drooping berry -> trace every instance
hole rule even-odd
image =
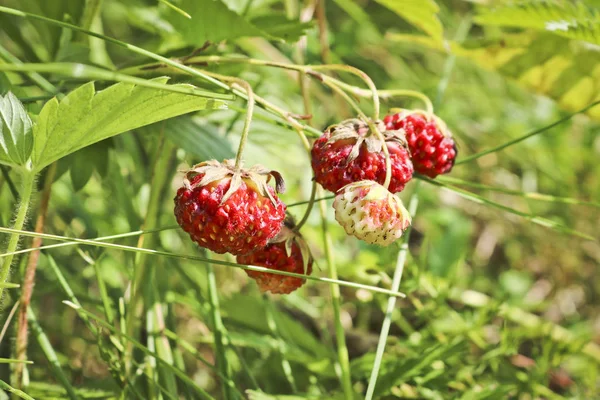
[[[387,246],[400,238],[411,222],[411,217],[399,198],[390,192],[386,188],[374,181],[363,180],[348,185],[341,189],[336,196],[333,205],[335,212],[335,217],[345,230],[347,234],[352,235],[368,243],[383,246]]]
[[[457,148],[450,132],[443,121],[434,115],[418,110],[412,111],[404,110],[401,112],[393,115],[385,116],[384,121],[387,129],[404,130],[410,151],[415,171],[429,177],[434,178],[438,175],[450,172],[454,164],[457,154]]]
[[[359,119],[351,119],[327,128],[322,136],[314,142],[311,152],[311,163],[316,181],[326,189],[335,193],[345,185],[362,180],[373,180],[383,185],[386,174],[386,162],[382,142],[375,133],[371,132],[367,123]],[[386,130],[382,121],[378,121],[374,124],[383,135],[391,158],[392,175],[389,188],[392,193],[400,192],[412,177],[413,169],[403,132],[390,129]]]
[[[263,247],[280,232],[285,216],[286,207],[277,196],[275,190],[267,184],[271,177],[275,178],[277,193],[285,190],[283,180],[278,172],[269,170],[264,167],[256,165],[249,169],[236,168],[230,159],[220,163],[215,160],[211,160],[196,165],[187,172],[182,186],[177,192],[175,199],[175,215],[178,223],[198,245],[217,253],[228,252],[235,255],[246,254]]]
[[[241,264],[261,266],[274,270],[310,275],[312,272],[312,267],[313,261],[306,243],[302,237],[290,227],[284,226],[280,233],[266,247],[257,250],[249,254],[237,257],[237,262]],[[293,277],[264,272],[245,270],[249,277],[253,278],[257,283],[262,292],[271,292],[275,294],[287,294],[292,292],[302,286],[306,280],[298,277]]]

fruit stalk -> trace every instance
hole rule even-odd
[[[34,172],[30,170],[23,170],[23,180],[20,195],[20,199],[14,223],[12,229],[18,230],[22,230],[26,219],[34,189],[36,176]],[[14,255],[9,255],[0,262],[0,300],[2,299],[4,288],[10,272],[10,268],[14,257]],[[13,233],[10,237],[6,252],[11,253],[17,250],[20,237],[19,233]]]
[[[244,88],[247,94],[247,109],[245,121],[243,130],[241,135],[240,142],[236,156],[235,162],[235,166],[240,169],[241,166],[242,156],[247,140],[252,120],[255,102],[254,95],[252,88],[248,82],[241,80],[236,79],[235,82]]]

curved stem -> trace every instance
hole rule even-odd
[[[310,215],[315,202],[316,193],[317,187],[317,182],[313,181],[310,198],[308,202],[308,206],[302,218],[299,223],[298,223],[294,229],[295,231],[299,231],[301,228],[307,221]]]
[[[376,87],[374,83],[370,77],[366,73],[359,69],[351,66],[338,64],[334,64],[330,65],[314,65],[307,67],[315,71],[322,70],[328,70],[343,71],[351,73],[361,78],[367,85],[371,91],[371,95],[373,99],[374,109],[373,119],[376,121],[379,119],[380,109],[380,104],[378,92]],[[331,77],[325,77],[328,79],[332,79]]]
[[[29,170],[23,170],[23,178],[19,204],[12,230],[22,230],[30,205],[31,198],[34,190],[36,174]],[[8,278],[14,255],[9,255],[0,262],[0,298],[1,300],[5,286],[4,285]],[[20,234],[14,232],[10,237],[6,252],[9,253],[16,251],[20,238]]]
[[[433,104],[429,97],[422,93],[415,91],[411,90],[397,89],[392,90],[385,90],[379,91],[379,95],[383,98],[398,97],[402,96],[405,97],[412,97],[420,99],[425,105],[428,114],[433,114],[434,109]]]

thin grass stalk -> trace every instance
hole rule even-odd
[[[273,302],[266,293],[262,296],[264,301],[267,321],[267,325],[271,334],[277,342],[277,348],[281,361],[282,370],[294,394],[298,392],[290,362],[286,359],[286,345],[277,328],[274,316],[275,312]]]
[[[50,364],[50,368],[53,373],[55,378],[59,381],[66,391],[68,397],[72,400],[78,400],[79,398],[69,381],[61,366],[56,353],[53,348],[48,338],[37,321],[37,320],[30,306],[27,309],[27,315],[31,329],[42,351]]]
[[[271,269],[264,267],[240,264],[197,256],[180,254],[150,249],[141,248],[104,242],[47,234],[40,234],[33,232],[0,227],[0,233],[17,233],[24,236],[40,236],[47,239],[69,241],[84,245],[94,246],[133,252],[138,252],[158,256],[163,256],[180,259],[210,263],[223,266],[238,268],[251,271],[262,272],[310,280],[335,285],[350,287],[356,289],[364,289],[368,291],[401,297],[405,297],[405,294],[374,286],[343,280],[289,272]],[[8,257],[8,254],[0,254],[0,258],[4,257]]]
[[[26,393],[18,389],[12,387],[5,382],[1,380],[0,381],[0,389],[2,390],[18,397],[25,400],[36,400],[30,396]]]
[[[153,305],[158,297],[154,285],[156,270],[148,261],[147,254],[137,252],[133,280],[131,284],[131,301],[129,305],[129,312],[126,318],[127,334],[135,338],[136,325],[139,321],[140,311],[144,306],[147,310],[146,316],[157,319],[158,325],[165,326],[161,315],[154,315]],[[164,124],[161,124],[161,129],[159,141],[156,150],[154,166],[151,181],[151,190],[148,202],[146,217],[144,223],[144,229],[156,229],[161,211],[162,200],[166,191],[165,189],[171,177],[170,168],[175,150],[175,146],[164,138]],[[148,236],[140,236],[137,247],[150,249],[158,247],[158,238],[155,234]],[[131,371],[131,366],[127,364],[132,360],[132,344],[128,343],[124,357],[127,371]],[[160,341],[159,345],[161,349],[156,351],[162,356],[171,355],[172,350],[163,346],[168,346],[168,342]],[[172,388],[175,384],[173,375],[167,371],[162,371],[168,388]],[[148,325],[153,321],[147,321]],[[155,340],[149,337],[149,341]]]
[[[575,116],[586,112],[587,111],[600,104],[600,100],[597,100],[581,109],[562,118],[548,125],[538,129],[536,129],[529,133],[484,151],[460,159],[456,161],[455,165],[459,165],[473,161],[489,154],[498,152],[506,148],[521,142],[534,136],[550,130],[552,128],[570,120]]]
[[[385,315],[380,334],[373,367],[371,373],[367,390],[365,400],[369,400],[373,399],[377,380],[384,354],[388,336],[396,303],[396,298],[392,296],[388,299]],[[405,233],[398,253],[396,265],[391,288],[396,291],[399,290],[404,268],[408,254],[410,236],[412,229],[410,226]],[[410,199],[408,209],[412,218],[416,217],[416,213],[418,206],[418,198],[419,182],[418,182]]]
[[[170,370],[182,381],[195,390],[197,396],[201,399],[214,400],[214,398],[203,389],[198,386],[195,382],[184,373],[168,363],[160,357],[157,353],[149,351],[143,344],[124,333],[118,330],[113,326],[92,313],[73,303],[68,301],[63,301],[63,303],[75,310],[81,318],[85,318],[92,319],[104,329],[132,343],[138,349],[146,355],[156,358],[156,360]]]
[[[352,385],[348,349],[346,343],[344,328],[341,321],[341,297],[339,285],[331,285],[331,292],[335,326],[335,333],[340,373],[340,379],[345,398],[348,400],[354,399],[354,391]],[[324,247],[330,279],[338,280],[337,268],[334,257],[332,244],[328,226],[326,203],[322,201],[319,205],[322,222],[322,228]],[[319,196],[323,198],[323,189],[319,187]]]
[[[235,399],[239,398],[236,393],[232,391],[226,381],[231,380],[231,369],[227,357],[227,347],[225,341],[225,328],[221,316],[218,295],[218,289],[214,270],[211,264],[207,262],[206,268],[209,304],[210,304],[210,313],[215,345],[215,354],[217,362],[217,367],[221,374],[226,377],[226,380],[221,380],[222,391],[225,399]]]

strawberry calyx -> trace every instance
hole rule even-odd
[[[326,144],[332,144],[339,141],[346,140],[351,140],[355,141],[352,149],[347,158],[346,162],[349,163],[355,160],[359,156],[361,145],[365,144],[368,152],[373,153],[378,153],[382,151],[383,147],[383,143],[375,132],[372,131],[367,122],[359,118],[352,118],[326,128],[326,131],[330,136]],[[403,130],[387,130],[384,121],[378,120],[373,122],[376,128],[383,136],[386,143],[396,143],[407,149],[407,142]]]
[[[292,250],[295,243],[300,250],[302,257],[304,274],[307,274],[309,264],[312,263],[313,258],[308,245],[302,236],[296,229],[295,221],[291,215],[287,214],[284,221],[284,225],[279,233],[268,242],[271,244],[284,242],[285,249],[287,257],[292,257]]]
[[[241,186],[243,182],[248,186],[264,197],[268,197],[273,205],[276,205],[276,201],[269,190],[269,183],[272,177],[275,182],[275,192],[280,193],[285,193],[285,183],[282,176],[279,172],[272,170],[258,164],[246,169],[240,166],[236,167],[234,160],[225,159],[222,163],[215,160],[208,160],[195,165],[187,172],[183,182],[184,187],[191,190],[195,187],[202,187],[229,178],[231,181],[230,186],[226,193],[222,197],[221,204],[225,203]],[[201,179],[192,184],[191,181],[198,175],[203,175]]]

